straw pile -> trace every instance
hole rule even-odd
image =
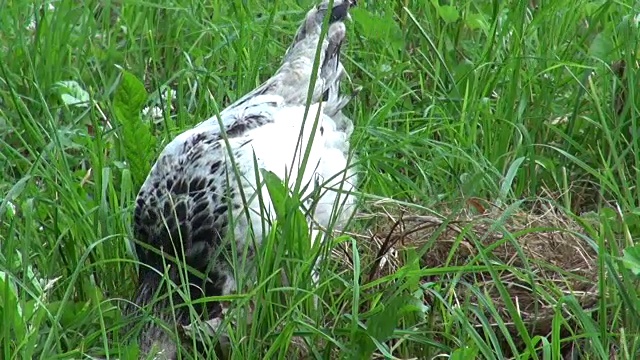
[[[372,224],[366,234],[351,234],[360,238],[359,242],[371,247],[366,251],[375,255],[366,281],[392,274],[403,264],[403,252],[410,248],[420,254],[422,269],[434,269],[452,267],[475,267],[474,271],[457,270],[424,277],[422,281],[437,283],[441,294],[447,294],[450,308],[465,304],[482,310],[492,325],[492,331],[504,342],[505,338],[497,327],[499,323],[505,324],[513,340],[521,341],[521,334],[514,324],[516,320],[524,323],[530,336],[550,334],[553,316],[560,310],[566,320],[572,318],[568,310],[557,302],[564,296],[574,297],[583,309],[593,308],[597,300],[597,256],[593,247],[582,233],[582,227],[574,220],[547,202],[540,202],[530,211],[500,209],[475,202],[461,210],[447,211],[437,215],[425,209],[419,211],[379,202],[369,207],[373,210],[361,216]],[[498,311],[492,315],[477,295],[490,300]],[[424,302],[434,306],[438,298],[427,294]],[[470,313],[469,318],[482,331],[481,322]],[[506,289],[508,297],[500,294],[498,283]],[[349,257],[345,252],[334,252],[336,256]],[[508,300],[518,311],[509,311]],[[493,276],[486,265],[493,267]]]

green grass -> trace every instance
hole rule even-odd
[[[306,342],[310,358],[369,358],[373,355],[402,358],[500,359],[509,356],[525,359],[560,359],[564,344],[575,343],[585,359],[640,358],[640,299],[638,284],[640,250],[633,244],[640,236],[640,144],[636,61],[640,30],[634,19],[640,6],[619,1],[541,1],[534,11],[528,2],[366,1],[353,11],[344,63],[355,83],[364,88],[347,111],[356,124],[352,144],[360,159],[362,199],[392,198],[396,203],[412,203],[422,211],[479,198],[509,209],[528,209],[540,198],[552,198],[568,219],[579,225],[584,242],[597,250],[597,304],[583,309],[574,296],[557,291],[545,295],[556,305],[551,330],[546,336],[531,333],[516,320],[517,334],[506,331],[505,313],[518,320],[518,308],[508,301],[508,287],[498,287],[505,308],[498,310],[475,283],[464,283],[484,307],[455,299],[456,283],[481,267],[497,280],[509,264],[497,264],[485,253],[475,265],[422,268],[418,256],[429,251],[429,246],[400,252],[401,264],[392,274],[370,280],[368,275],[377,249],[358,237],[343,236],[333,240],[351,251],[352,268],[331,260],[324,265],[320,285],[316,290],[305,275],[315,255],[293,251],[296,232],[286,221],[267,239],[271,241],[259,258],[258,284],[232,298],[241,310],[255,303],[252,325],[240,320],[230,331],[233,358],[297,358],[290,354]],[[0,1],[0,334],[0,359],[135,358],[135,350],[118,331],[125,323],[119,308],[130,298],[135,282],[135,263],[128,246],[133,201],[147,168],[170,139],[248,92],[273,73],[311,1],[229,1],[180,0],[155,2],[90,0],[81,8],[71,1],[56,1],[52,10],[17,1]],[[175,100],[157,102],[166,112],[164,118],[137,129],[127,129],[120,121],[117,91],[123,69],[142,80],[149,94],[167,86],[176,92]],[[611,64],[624,59],[627,76],[617,79]],[[626,89],[626,105],[618,112],[614,105],[622,89]],[[351,230],[365,234],[370,223],[355,221]],[[89,101],[78,105],[64,101],[63,93]],[[493,224],[510,239],[519,236],[503,229],[500,218]],[[289,275],[289,285],[283,284],[278,274],[282,266]],[[313,293],[321,297],[320,310],[313,309]],[[76,82],[81,90],[61,85],[62,80]],[[428,284],[424,279],[435,276],[440,280]],[[433,301],[423,303],[424,293]]]

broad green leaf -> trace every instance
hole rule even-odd
[[[500,189],[499,200],[502,202],[506,201],[509,193],[512,189],[513,183],[520,168],[525,159],[523,156],[514,160],[512,164],[510,165],[504,178],[501,184]]]
[[[423,314],[424,308],[419,300],[412,296],[408,295],[397,295],[386,302],[385,305],[378,305],[383,307],[382,311],[375,314],[367,321],[367,333],[374,339],[381,343],[383,343],[391,338],[400,320],[407,315],[417,312]]]
[[[113,104],[114,112],[118,122],[122,127],[122,140],[126,158],[136,186],[140,186],[145,179],[151,167],[152,161],[155,156],[156,140],[151,131],[148,125],[141,120],[141,112],[146,101],[148,95],[141,81],[132,74],[123,70],[121,81],[115,93]]]
[[[23,310],[18,297],[18,289],[7,272],[0,271],[0,320],[11,327],[15,335],[19,338],[25,336],[27,330],[26,325],[22,320],[23,314]]]
[[[300,209],[301,202],[297,196],[292,195],[283,181],[275,173],[262,169],[262,175],[264,180],[279,223],[284,224],[285,228],[288,226],[294,226],[287,229],[293,231],[293,236],[300,238],[306,237],[309,231],[306,219]],[[310,243],[305,241],[297,241],[301,255],[307,254],[310,249]]]
[[[448,358],[451,360],[459,360],[476,359],[479,352],[478,348],[476,347],[466,347],[464,348],[459,348],[453,351],[450,357]]]
[[[363,35],[372,40],[376,40],[385,42],[390,50],[398,51],[404,48],[405,42],[405,38],[402,31],[392,15],[377,15],[371,12],[359,8],[355,8],[351,12],[354,21],[360,28]]]
[[[6,214],[10,219],[16,215],[17,211],[14,201],[24,190],[28,182],[32,179],[31,176],[24,176],[13,185],[4,198],[0,198],[0,218]]]
[[[94,307],[90,301],[79,302],[67,301],[66,302],[60,301],[55,301],[48,304],[47,307],[50,313],[56,313],[60,312],[61,316],[59,321],[62,326],[68,327],[72,327],[83,322],[87,318]],[[63,311],[59,311],[61,307]]]
[[[597,0],[599,1],[591,1],[585,2],[581,8],[582,11],[584,11],[584,15],[588,17],[593,16],[597,13],[598,9],[599,11],[603,5],[606,1],[602,0]]]
[[[640,245],[635,245],[635,246],[627,248],[623,250],[623,260],[625,267],[631,271],[636,276],[640,275]]]
[[[6,215],[8,220],[10,221],[15,217],[17,212],[16,207],[11,201],[6,201],[5,203],[1,197],[0,199],[0,204],[4,204],[0,207],[4,212],[4,215]]]
[[[84,107],[88,107],[90,104],[90,97],[89,93],[82,88],[82,86],[75,81],[71,80],[66,81],[61,81],[57,83],[55,87],[59,92],[61,98],[64,103],[69,106]]]
[[[438,7],[438,13],[441,18],[447,23],[452,23],[457,21],[460,17],[459,11],[453,6],[447,5],[443,5]]]
[[[479,13],[467,13],[465,16],[465,23],[471,30],[475,30],[480,29],[486,31],[488,31],[490,27],[484,15]]]
[[[469,78],[474,79],[471,77],[475,74],[473,72],[475,68],[474,64],[470,61],[465,59],[458,64],[453,67],[453,73],[456,83],[462,82],[461,81]]]
[[[114,102],[114,106],[129,119],[131,118],[138,117],[146,102],[148,95],[143,83],[132,74],[126,71],[122,71],[122,78],[118,88],[115,94]]]
[[[614,48],[614,44],[612,36],[609,31],[605,31],[598,33],[592,42],[588,52],[590,56],[591,56],[604,61],[609,62],[614,54],[613,55]]]

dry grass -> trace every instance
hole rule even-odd
[[[439,289],[447,289],[447,298],[453,306],[469,305],[483,310],[492,325],[491,331],[499,335],[498,323],[505,324],[514,340],[519,338],[516,321],[523,321],[530,336],[538,335],[545,336],[551,333],[552,320],[557,312],[565,309],[558,309],[558,300],[564,296],[574,296],[584,309],[594,308],[598,297],[597,255],[577,222],[547,201],[540,201],[529,211],[508,211],[502,208],[474,201],[466,203],[462,210],[453,211],[449,205],[439,208],[439,214],[428,209],[418,210],[384,202],[370,203],[370,213],[360,215],[373,224],[364,234],[351,234],[360,238],[360,243],[368,246],[367,253],[375,254],[368,276],[368,281],[395,273],[405,260],[404,254],[409,248],[420,254],[420,266],[427,269],[452,268],[443,275],[424,277],[422,281],[437,283]],[[489,312],[472,288],[476,289],[494,304],[499,318]],[[424,301],[434,308],[438,300],[436,296],[426,296]],[[498,282],[506,288],[509,299],[500,294]],[[510,311],[506,301],[513,303],[518,312]],[[477,318],[471,320],[478,328],[483,326]],[[488,264],[492,266],[499,279],[490,273]],[[570,314],[565,312],[564,319],[570,319]],[[343,252],[339,256],[349,256]]]

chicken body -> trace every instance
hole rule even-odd
[[[219,118],[213,117],[179,135],[167,145],[152,168],[137,197],[133,225],[135,238],[158,252],[136,244],[136,251],[141,262],[135,304],[140,307],[148,305],[157,294],[168,293],[162,279],[165,272],[175,284],[189,284],[190,299],[228,294],[237,290],[235,272],[228,259],[232,252],[251,260],[275,216],[266,186],[257,178],[261,168],[273,172],[282,179],[290,178],[289,184],[292,189],[296,179],[301,179],[301,200],[319,192],[306,211],[314,235],[331,224],[340,228],[354,211],[355,199],[351,193],[356,181],[355,173],[350,166],[349,139],[353,124],[341,111],[351,98],[339,94],[339,84],[345,73],[340,60],[340,52],[346,31],[344,22],[353,3],[348,0],[335,0],[330,10],[326,0],[308,12],[278,71],[269,80],[222,111]],[[172,359],[176,357],[176,345],[162,328],[150,322],[141,332],[140,342],[142,353],[149,353],[154,347],[162,352],[161,358]],[[187,309],[183,307],[172,310],[170,304],[181,304],[185,300],[176,294],[171,300],[166,298],[155,301],[152,310],[153,314],[170,323],[185,326],[190,322]],[[220,316],[223,307],[217,301],[194,307],[201,317],[209,320]],[[322,40],[318,77],[312,92],[308,113],[306,107],[318,42]],[[191,273],[186,277],[171,260],[171,256],[204,274],[204,279]],[[321,27],[325,15],[330,16],[327,36],[321,40]],[[311,145],[306,168],[299,169],[309,141]],[[227,136],[225,141],[220,122]],[[318,192],[317,184],[323,189]]]

